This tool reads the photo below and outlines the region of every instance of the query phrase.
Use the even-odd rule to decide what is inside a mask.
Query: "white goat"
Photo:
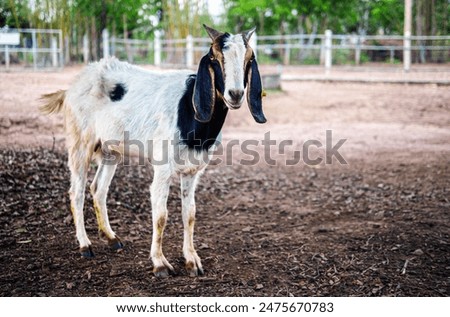
[[[196,184],[207,163],[202,157],[205,153],[209,156],[229,109],[238,109],[244,100],[244,89],[247,85],[247,99],[252,115],[258,123],[266,122],[262,109],[262,86],[257,64],[249,40],[255,29],[236,35],[221,32],[204,26],[212,40],[211,49],[201,60],[196,75],[188,71],[179,71],[163,73],[151,72],[111,58],[104,59],[97,63],[90,64],[67,91],[59,91],[42,97],[47,103],[40,108],[45,113],[64,112],[69,158],[68,162],[71,173],[71,186],[70,190],[71,208],[82,255],[89,258],[94,256],[85,230],[83,210],[85,189],[90,162],[94,159],[98,162],[98,169],[90,187],[100,233],[104,234],[113,249],[123,248],[123,244],[111,228],[108,218],[106,203],[106,196],[117,165],[117,160],[111,160],[114,154],[127,155],[126,147],[138,145],[141,152],[152,161],[165,163],[154,165],[154,178],[150,189],[151,195],[153,230],[151,256],[155,276],[167,276],[174,270],[162,253],[162,239],[167,217],[167,201],[171,177],[178,174],[181,178],[182,214],[184,229],[183,253],[186,261],[186,268],[191,277],[203,273],[201,261],[194,247],[193,236],[196,209],[194,196]],[[167,146],[168,142],[176,143],[177,147]]]

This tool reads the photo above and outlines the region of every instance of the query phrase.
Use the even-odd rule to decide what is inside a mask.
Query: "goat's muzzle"
[[[228,92],[228,94],[229,98],[224,97],[223,99],[228,107],[231,109],[239,109],[241,106],[243,102],[244,90],[240,89],[230,89]]]

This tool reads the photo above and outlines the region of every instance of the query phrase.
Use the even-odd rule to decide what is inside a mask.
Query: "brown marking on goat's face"
[[[223,48],[221,47],[224,39],[223,38],[228,35],[223,34],[215,39],[211,45],[211,53],[210,57],[212,61],[216,61],[218,62],[221,69],[223,76],[224,81],[225,79],[225,74],[224,63],[225,63],[223,51],[222,50]]]
[[[216,39],[211,45],[212,49],[212,54],[211,59],[213,60],[217,60],[221,67],[223,73],[224,70],[224,56],[221,47],[220,43],[220,39]]]
[[[253,59],[253,49],[249,46],[248,45],[246,51],[245,55],[244,64],[244,69],[247,64],[247,63]]]
[[[249,78],[249,72],[247,72],[247,69],[252,60],[253,60],[254,56],[253,50],[248,44],[246,47],[246,51],[244,61],[244,76],[248,76],[246,77]],[[248,78],[247,80],[249,80]]]

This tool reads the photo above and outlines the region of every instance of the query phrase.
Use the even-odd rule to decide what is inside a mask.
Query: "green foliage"
[[[226,19],[228,27],[236,32],[256,26],[259,34],[271,34],[306,33],[323,33],[327,29],[331,29],[335,33],[355,33],[376,34],[380,32],[387,34],[403,34],[404,0],[271,0],[256,0],[252,1],[242,0],[224,0],[226,8]],[[422,34],[450,34],[449,18],[450,14],[449,0],[414,0],[414,24],[421,13],[421,8],[426,13],[423,17],[430,26],[428,31]]]
[[[24,28],[29,27],[29,19],[31,12],[28,6],[28,1],[24,0],[0,0],[0,28],[6,25],[13,26],[19,28]]]
[[[227,10],[227,17],[228,25],[236,31],[246,29],[256,25],[260,33],[267,34],[279,34],[296,33],[302,31],[309,33],[316,31],[322,32],[328,28],[335,30],[335,32],[344,31],[347,25],[355,24],[357,20],[357,14],[356,7],[357,0],[344,0],[340,1],[326,0],[312,0],[308,1],[300,0],[258,0],[254,1],[236,0],[224,0]]]
[[[222,18],[222,25],[215,24],[207,12],[208,1],[204,0],[0,0],[0,27],[7,25],[13,28],[61,28],[65,35],[70,35],[72,42],[77,42],[83,34],[100,39],[102,29],[107,28],[115,35],[145,39],[153,38],[155,30],[163,30],[166,38],[182,38],[189,34],[195,37],[206,35],[201,26],[204,23],[237,32],[257,26],[258,34],[324,33],[325,29],[331,29],[334,34],[351,33],[376,34],[380,32],[387,34],[403,34],[404,0],[228,0],[222,0],[225,6],[225,12]],[[450,0],[414,0],[414,30],[416,34],[429,35],[446,35],[450,33]]]

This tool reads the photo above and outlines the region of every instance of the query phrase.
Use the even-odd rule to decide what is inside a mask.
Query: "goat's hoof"
[[[95,257],[95,256],[91,248],[91,246],[86,246],[88,247],[82,247],[80,250],[81,256],[87,259],[91,259]]]
[[[197,266],[192,262],[187,262],[186,265],[186,269],[190,277],[204,276],[204,272],[203,268],[199,267],[195,267]]]
[[[124,245],[118,237],[117,236],[113,239],[109,240],[109,245],[112,250],[116,251],[122,249],[123,249]]]
[[[164,266],[160,266],[162,267],[155,267],[153,270],[153,274],[154,272],[155,277],[160,278],[166,278],[170,276],[170,275],[174,275],[174,271],[173,271],[168,268]]]

